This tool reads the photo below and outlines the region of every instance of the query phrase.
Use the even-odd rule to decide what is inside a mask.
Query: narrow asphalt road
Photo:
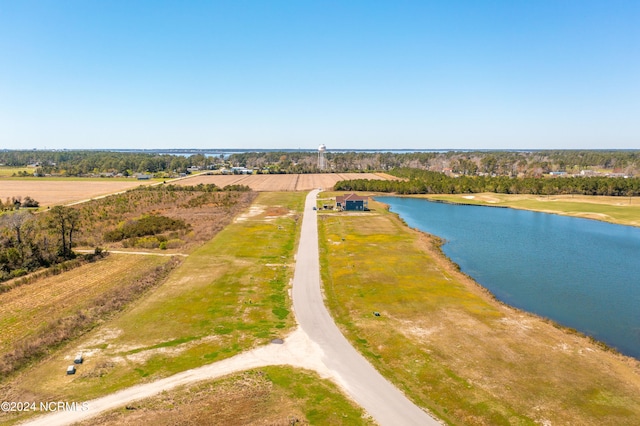
[[[325,306],[321,290],[319,261],[317,213],[313,208],[316,204],[318,190],[314,190],[307,196],[303,218],[299,248],[296,260],[293,287],[293,302],[295,314],[302,330],[306,332],[310,339],[317,344],[323,353],[321,358],[324,364],[334,373],[334,377],[355,401],[359,404],[381,425],[437,425],[441,424],[413,403],[379,373],[346,339],[337,327]]]
[[[442,425],[410,401],[396,388],[376,371],[366,359],[355,350],[338,329],[324,304],[320,283],[317,223],[317,213],[313,209],[318,191],[314,190],[307,196],[303,218],[301,234],[294,275],[293,290],[293,305],[299,328],[285,338],[284,343],[262,346],[216,363],[189,370],[152,382],[131,387],[103,397],[88,401],[85,410],[60,411],[32,419],[26,423],[33,426],[62,426],[91,418],[105,412],[180,386],[214,378],[249,369],[272,365],[290,365],[315,371],[323,378],[330,378],[338,384],[382,426]]]

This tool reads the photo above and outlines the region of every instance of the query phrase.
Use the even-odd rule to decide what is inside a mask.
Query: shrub
[[[187,229],[191,227],[182,220],[159,215],[148,215],[135,220],[128,221],[117,228],[107,232],[103,235],[106,241],[115,242],[130,238],[149,236],[159,234],[168,231]]]

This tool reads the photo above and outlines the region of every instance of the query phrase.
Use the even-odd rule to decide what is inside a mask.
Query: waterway
[[[622,353],[640,359],[640,228],[610,224],[592,220],[513,209],[438,203],[422,199],[393,197],[375,197],[390,206],[391,211],[398,213],[408,225],[444,239],[443,252],[460,266],[461,270],[490,291],[500,300],[510,305],[551,319],[562,325],[576,329],[605,343]]]

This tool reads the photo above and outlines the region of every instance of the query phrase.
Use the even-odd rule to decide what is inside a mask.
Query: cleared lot
[[[244,185],[248,186],[255,191],[307,191],[316,188],[331,188],[337,181],[356,179],[367,179],[384,180],[397,179],[391,176],[381,173],[337,173],[333,174],[296,174],[252,175],[200,175],[190,178],[181,180],[175,184],[182,185],[214,184],[220,187],[231,185]]]
[[[28,196],[39,202],[41,206],[45,206],[68,203],[93,198],[104,195],[133,188],[142,185],[140,181],[133,179],[129,181],[103,180],[98,181],[94,180],[83,180],[79,179],[69,180],[39,180],[35,179],[27,180],[19,180],[8,179],[4,180],[0,180],[0,199],[5,200],[12,197],[23,197]],[[145,184],[150,183],[147,180]]]

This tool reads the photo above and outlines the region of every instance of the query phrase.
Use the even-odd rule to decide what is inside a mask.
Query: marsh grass
[[[435,240],[407,227],[379,203],[369,202],[373,210],[370,214],[320,214],[319,223],[322,276],[328,305],[336,321],[353,344],[385,375],[417,403],[450,424],[532,424],[546,422],[553,424],[632,424],[640,415],[640,369],[637,361],[604,351],[587,338],[558,329],[541,319],[505,306],[494,300],[480,287],[458,271],[452,263],[442,257]]]

